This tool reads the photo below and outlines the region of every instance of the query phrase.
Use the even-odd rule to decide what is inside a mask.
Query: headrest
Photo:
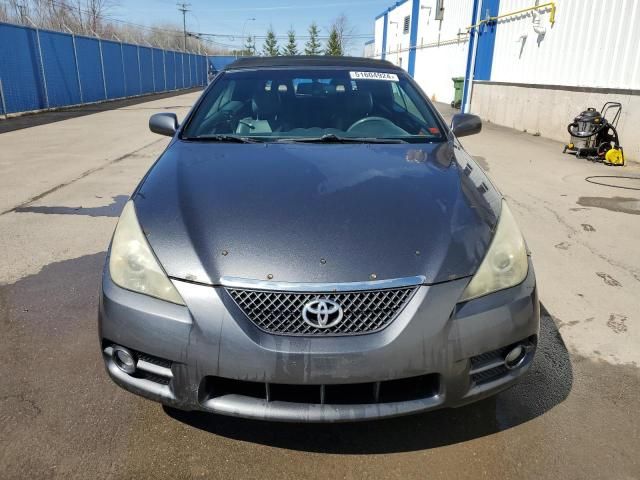
[[[279,98],[273,93],[260,91],[253,96],[252,103],[252,110],[255,117],[260,120],[271,119],[275,117],[279,111]]]

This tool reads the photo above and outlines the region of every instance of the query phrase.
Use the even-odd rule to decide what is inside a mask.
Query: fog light
[[[526,350],[523,345],[518,345],[509,351],[505,357],[504,364],[509,369],[516,369],[521,365],[525,358],[526,354]]]
[[[113,358],[114,362],[119,369],[128,374],[133,374],[136,369],[136,360],[133,354],[127,349],[123,347],[117,346],[113,346]]]

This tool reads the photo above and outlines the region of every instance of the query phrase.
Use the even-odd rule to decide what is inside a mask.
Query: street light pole
[[[245,19],[245,20],[243,24],[242,33],[242,40],[244,43],[245,39],[245,31],[246,25],[248,21],[254,21],[257,19],[252,17]],[[254,52],[250,52],[251,54]]]

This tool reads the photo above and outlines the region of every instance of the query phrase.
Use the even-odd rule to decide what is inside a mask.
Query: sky
[[[300,35],[306,35],[309,24],[314,21],[318,24],[322,35],[326,35],[332,20],[342,13],[346,15],[356,34],[364,36],[353,40],[348,53],[352,55],[362,55],[363,46],[366,40],[373,39],[374,18],[396,0],[246,0],[239,1],[217,0],[184,0],[191,4],[186,18],[188,31],[231,35],[231,37],[215,37],[218,43],[239,47],[243,45],[242,34],[264,36],[271,25],[278,36],[286,36],[286,32],[292,27]],[[177,2],[173,0],[118,0],[115,7],[110,9],[109,15],[118,19],[146,25],[161,23],[182,24],[182,13],[178,11]],[[263,39],[257,39],[256,47],[261,50]],[[299,48],[303,47],[305,39],[298,39]],[[286,40],[278,40],[283,45]]]

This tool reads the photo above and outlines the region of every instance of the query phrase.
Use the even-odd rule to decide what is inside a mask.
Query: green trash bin
[[[451,103],[451,107],[458,109],[461,107],[465,77],[454,77],[452,79],[454,87],[454,99]]]

